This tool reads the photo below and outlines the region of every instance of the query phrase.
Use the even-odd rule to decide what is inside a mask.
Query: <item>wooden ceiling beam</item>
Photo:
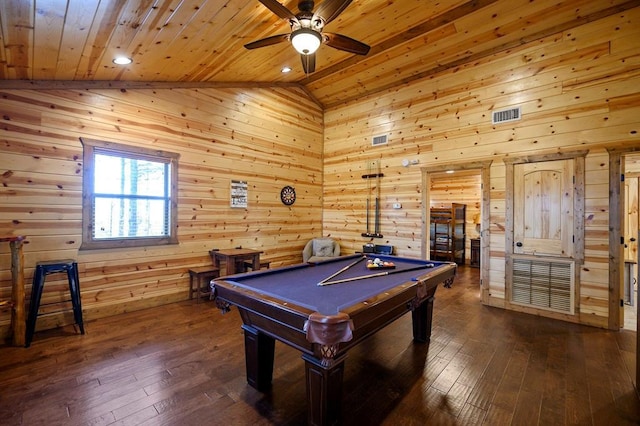
[[[300,83],[294,82],[252,82],[248,81],[232,82],[203,81],[201,82],[182,82],[164,81],[160,82],[136,81],[102,81],[76,80],[72,81],[54,80],[0,80],[0,89],[37,89],[41,90],[60,89],[107,89],[111,88],[116,89],[159,89],[182,88],[269,88],[269,87],[305,89]]]
[[[195,82],[172,82],[120,81],[73,81],[51,80],[0,80],[0,90],[48,90],[67,89],[71,90],[110,89],[130,90],[139,89],[175,89],[179,88],[194,89],[217,88],[239,88],[244,89],[267,88],[288,88],[300,90],[312,101],[317,105],[322,108],[322,104],[320,102],[307,87],[296,82],[217,82],[213,81]]]

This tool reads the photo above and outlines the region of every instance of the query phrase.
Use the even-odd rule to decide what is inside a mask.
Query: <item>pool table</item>
[[[419,260],[392,256],[356,254],[318,263],[302,264],[217,278],[211,282],[212,293],[218,307],[225,313],[235,304],[243,321],[247,382],[259,391],[267,391],[271,385],[274,359],[274,347],[276,339],[301,351],[305,364],[309,424],[316,425],[335,424],[339,422],[341,409],[341,392],[345,358],[349,349],[408,312],[412,311],[413,339],[423,343],[430,339],[434,294],[439,283],[451,284],[456,272],[456,263]],[[383,263],[379,268],[367,264],[376,257]]]

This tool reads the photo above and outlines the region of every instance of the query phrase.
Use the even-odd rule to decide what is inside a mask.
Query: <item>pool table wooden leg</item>
[[[274,357],[275,339],[267,335],[250,326],[244,325],[242,327],[244,331],[245,339],[245,353],[247,382],[253,387],[262,392],[269,390],[271,386],[273,373]]]
[[[432,321],[434,297],[429,297],[412,310],[413,336],[414,340],[420,342],[428,342],[430,339],[432,325]]]
[[[323,366],[319,360],[309,355],[305,354],[301,357],[305,360],[305,370],[308,411],[308,425],[338,425],[341,415],[342,387],[345,356],[333,360],[330,367]]]

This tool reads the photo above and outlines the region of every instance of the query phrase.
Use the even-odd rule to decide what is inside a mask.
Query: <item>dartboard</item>
[[[282,203],[286,205],[291,205],[295,202],[296,198],[296,196],[295,189],[291,186],[286,186],[282,188],[280,196],[281,198]]]

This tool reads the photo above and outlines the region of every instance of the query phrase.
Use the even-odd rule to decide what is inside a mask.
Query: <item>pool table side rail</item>
[[[299,350],[310,354],[314,354],[314,345],[307,340],[304,328],[309,316],[316,312],[305,307],[271,298],[245,288],[236,286],[233,282],[222,280],[215,280],[213,287],[213,295],[217,304],[223,311],[228,310],[224,305],[229,304],[237,307],[244,324],[253,327],[270,336]]]
[[[367,305],[361,304],[345,311],[349,316],[354,325],[353,340],[341,344],[339,353],[346,351],[360,342],[419,306],[434,297],[439,284],[454,277],[456,272],[456,264],[446,265],[444,270],[440,269],[438,277],[433,273],[425,274],[417,278],[417,281],[400,286],[388,291],[386,297],[370,301]]]

